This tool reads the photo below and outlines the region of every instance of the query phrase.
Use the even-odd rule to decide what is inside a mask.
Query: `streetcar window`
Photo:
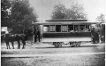
[[[79,29],[78,25],[74,25],[74,31],[77,32],[79,31]]]
[[[90,31],[89,26],[90,25],[80,25],[80,31],[81,31],[85,32]]]
[[[56,30],[56,26],[54,25],[50,25],[49,28],[49,32],[55,32]]]
[[[56,25],[56,32],[61,32],[61,25]]]
[[[63,32],[67,32],[67,28],[68,30],[67,25],[62,25],[61,29],[62,31]]]
[[[86,25],[86,30],[84,31],[90,31],[89,25]]]
[[[85,25],[80,25],[80,31],[84,31],[85,27]]]
[[[49,25],[44,25],[43,30],[44,32],[48,32],[49,30]]]
[[[69,33],[70,32],[74,32],[73,25],[69,25],[68,28]]]
[[[89,25],[85,25],[87,26],[85,27],[89,29]]]

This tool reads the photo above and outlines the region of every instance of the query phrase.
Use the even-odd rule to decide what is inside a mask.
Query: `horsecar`
[[[83,42],[87,42],[92,41],[91,36],[90,26],[93,24],[97,24],[93,22],[89,22],[86,20],[46,20],[46,22],[37,22],[33,24],[35,25],[39,25],[41,33],[42,39],[41,37],[41,42],[49,42],[53,43],[54,46],[58,48],[58,47],[62,47],[63,44],[70,44],[72,46],[80,46],[80,43]]]

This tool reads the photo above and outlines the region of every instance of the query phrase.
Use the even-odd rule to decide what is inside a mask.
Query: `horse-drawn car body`
[[[87,22],[87,20],[46,20],[46,22],[38,22],[33,24],[41,26],[40,27],[41,34],[42,38],[41,37],[41,42],[52,42],[55,47],[62,47],[62,44],[69,43],[71,46],[74,42],[75,47],[76,46],[78,45],[79,47],[80,42],[84,41],[88,41],[87,42],[92,40],[91,37],[91,33],[90,28],[91,24],[97,24],[93,22]]]

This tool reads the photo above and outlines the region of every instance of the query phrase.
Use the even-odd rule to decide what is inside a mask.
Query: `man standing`
[[[37,30],[37,36],[40,43],[40,30]]]
[[[95,43],[95,35],[94,26],[91,31],[92,42]]]
[[[34,42],[37,42],[37,39],[40,43],[40,37],[41,37],[40,33],[40,29],[37,27],[35,27],[34,30],[33,34],[34,32]]]
[[[93,27],[91,31],[92,39],[93,43],[98,43],[99,41],[99,35],[97,31],[94,30],[97,30]]]
[[[37,42],[37,30],[38,29],[34,28],[34,33],[33,31],[34,35],[34,42]]]

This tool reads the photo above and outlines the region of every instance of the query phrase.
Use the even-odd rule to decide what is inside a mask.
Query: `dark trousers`
[[[38,39],[40,43],[40,35],[38,35]]]
[[[34,38],[34,42],[37,42],[37,35],[35,35]]]
[[[34,42],[37,42],[37,39],[40,43],[40,35],[35,35],[34,38]]]

